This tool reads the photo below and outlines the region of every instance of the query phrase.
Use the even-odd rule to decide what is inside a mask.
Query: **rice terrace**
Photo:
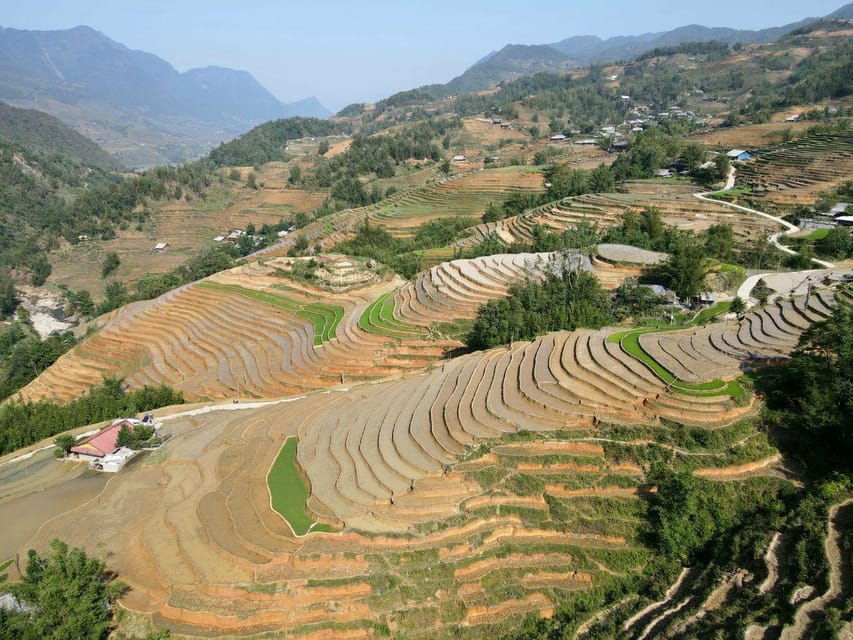
[[[329,111],[315,98],[284,105],[246,72],[210,66],[180,73],[152,54],[131,50],[86,26],[59,32],[1,29],[0,101],[0,290],[0,636],[158,640],[163,638],[416,639],[853,639],[853,10],[849,4],[826,15],[760,31],[692,27],[602,40],[588,35],[548,45],[506,45],[445,84],[428,84]],[[429,28],[432,16],[402,6]],[[340,75],[323,81],[353,93]]]

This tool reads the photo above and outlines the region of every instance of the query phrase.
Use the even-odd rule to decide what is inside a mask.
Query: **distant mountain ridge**
[[[558,71],[600,63],[629,59],[656,48],[691,42],[716,40],[732,45],[736,43],[762,43],[771,42],[792,31],[818,19],[811,17],[790,24],[758,30],[743,30],[721,27],[712,28],[699,25],[688,25],[665,32],[649,33],[633,36],[617,36],[606,39],[591,35],[579,35],[570,37],[555,43],[536,45],[510,44],[483,57],[459,76],[453,79],[443,87],[447,95],[484,90],[504,81],[542,71]],[[853,2],[824,17],[831,19],[853,19]]]
[[[28,31],[0,27],[0,98],[17,106],[36,108],[48,112],[81,130],[80,120],[111,120],[162,129],[173,135],[186,135],[186,129],[203,129],[206,136],[222,131],[221,140],[240,133],[264,121],[296,115],[325,117],[331,114],[313,97],[290,105],[282,103],[254,79],[249,72],[211,66],[180,73],[164,60],[150,53],[130,49],[89,27],[82,26],[60,31]]]

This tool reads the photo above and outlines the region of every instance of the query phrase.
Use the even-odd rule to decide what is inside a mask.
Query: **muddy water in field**
[[[87,502],[99,494],[110,478],[109,474],[102,474],[88,471],[85,464],[77,464],[55,461],[51,450],[39,453],[27,460],[0,468],[0,562],[15,556],[36,532],[42,524],[55,517]]]

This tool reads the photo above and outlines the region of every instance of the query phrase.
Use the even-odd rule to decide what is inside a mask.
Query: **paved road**
[[[753,214],[771,220],[784,227],[784,231],[772,235],[767,239],[773,246],[790,255],[797,255],[797,252],[779,242],[779,237],[783,235],[791,235],[801,231],[801,228],[781,218],[750,208],[720,200],[707,197],[712,192],[705,192],[703,193],[695,193],[694,196],[703,201],[712,202],[733,208],[744,212]],[[734,186],[735,178],[735,171],[732,167],[723,191],[731,190]],[[834,264],[813,257],[811,261],[825,268],[835,268]]]
[[[784,227],[784,231],[775,233],[768,238],[769,243],[786,254],[798,256],[798,252],[783,244],[778,239],[783,235],[789,236],[802,230],[801,228],[779,217],[744,206],[708,197],[711,192],[694,193],[697,199],[722,205],[768,219]],[[757,282],[769,273],[764,273],[751,276],[739,287],[736,295],[747,303],[752,290]],[[735,170],[732,166],[724,187],[723,191],[731,190],[734,186],[735,180]],[[823,268],[835,268],[835,264],[812,257],[811,261]]]

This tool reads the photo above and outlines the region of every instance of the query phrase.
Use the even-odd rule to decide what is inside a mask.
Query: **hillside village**
[[[0,630],[13,637],[374,639],[383,638],[665,638],[824,639],[853,637],[853,443],[851,379],[853,280],[853,9],[745,40],[657,41],[647,49],[570,65],[572,42],[496,51],[447,84],[418,87],[320,119],[300,116],[267,119],[195,160],[119,172],[108,154],[54,117],[13,107],[0,109],[0,202],[5,206],[0,255],[0,521]],[[255,109],[285,116],[277,99]]]

